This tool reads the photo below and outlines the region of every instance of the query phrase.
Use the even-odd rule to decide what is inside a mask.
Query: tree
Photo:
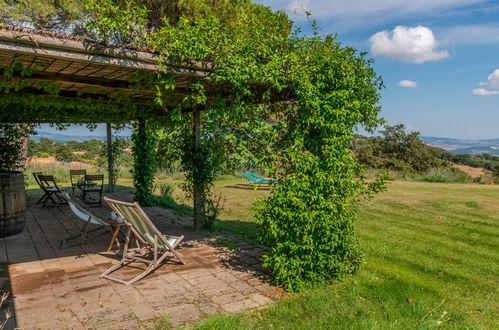
[[[419,132],[406,133],[404,125],[401,124],[393,126],[386,125],[381,132],[381,136],[368,139],[363,145],[357,145],[355,152],[359,160],[364,164],[370,167],[388,169],[405,172],[424,172],[430,169],[445,166],[446,163],[438,158],[438,152],[425,144],[419,138]]]
[[[85,34],[86,30],[84,27],[85,23],[82,19],[84,11],[83,1],[67,0],[5,0],[0,5],[0,21],[8,24],[21,25],[27,25],[33,28],[50,31],[63,32],[67,32],[80,35]]]
[[[55,151],[55,158],[60,161],[69,162],[75,161],[75,157],[71,150],[67,145],[61,144],[59,145],[58,145]]]
[[[39,152],[47,153],[48,154],[55,155],[55,151],[58,144],[55,142],[47,138],[41,137],[38,145],[39,147]]]
[[[493,175],[496,180],[499,180],[499,164],[497,165],[493,168],[492,173]]]

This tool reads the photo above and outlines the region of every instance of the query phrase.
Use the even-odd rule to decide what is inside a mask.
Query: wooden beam
[[[114,179],[113,181],[114,174],[113,163],[112,142],[112,128],[110,123],[106,123],[107,143],[108,168],[108,192],[111,193],[114,191]]]
[[[193,198],[194,220],[194,230],[198,230],[202,227],[203,221],[203,198],[204,198],[202,190],[200,189],[196,174],[194,174],[193,191]],[[193,153],[195,154],[199,151],[200,141],[200,130],[201,122],[200,117],[201,111],[197,106],[193,111],[192,116],[192,132],[194,141],[193,148],[194,148]],[[194,173],[199,172],[195,169],[203,166],[203,164],[198,164],[194,161]],[[196,156],[194,159],[198,159]]]

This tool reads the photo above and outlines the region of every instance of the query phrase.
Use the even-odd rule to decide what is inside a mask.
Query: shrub
[[[159,192],[160,197],[167,198],[173,198],[173,193],[176,187],[173,183],[161,182],[156,184],[155,190],[158,190]]]
[[[362,183],[353,179],[355,171],[354,167],[343,172],[345,168],[331,166],[328,172],[321,170],[320,160],[310,159],[309,163],[302,164],[295,174],[286,178],[273,190],[271,195],[257,205],[257,223],[263,227],[258,237],[272,248],[271,254],[264,256],[264,266],[272,268],[275,281],[289,291],[294,291],[320,284],[330,283],[354,272],[361,266],[362,254],[359,249],[354,230],[355,206]],[[379,182],[375,181],[370,190],[374,191]],[[352,158],[350,164],[355,163]]]
[[[56,159],[60,161],[69,162],[74,161],[75,159],[75,155],[74,155],[69,147],[65,145],[60,145],[56,148],[55,155]]]
[[[421,175],[413,177],[416,181],[430,182],[437,183],[468,183],[472,182],[472,178],[468,175],[462,171],[456,168],[433,168]]]
[[[498,183],[494,177],[494,176],[489,173],[486,173],[481,176],[477,178],[474,179],[473,182],[481,184],[485,184],[489,185],[491,184]]]
[[[46,158],[52,156],[47,152],[40,152],[38,155],[38,157]]]

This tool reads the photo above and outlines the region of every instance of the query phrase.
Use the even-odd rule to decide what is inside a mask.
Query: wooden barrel
[[[0,172],[0,237],[5,237],[21,233],[25,226],[26,200],[24,182],[24,175],[20,172]]]

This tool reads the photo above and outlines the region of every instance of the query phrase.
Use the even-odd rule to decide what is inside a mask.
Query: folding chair
[[[75,195],[75,191],[78,187],[83,193],[84,178],[85,179],[86,174],[86,170],[84,169],[82,170],[70,170],[70,179],[72,190],[73,197]]]
[[[81,229],[81,233],[61,240],[61,248],[65,248],[86,243],[96,238],[108,233],[108,229],[112,235],[112,238],[108,247],[109,252],[117,242],[119,248],[118,234],[121,227],[125,225],[122,219],[118,217],[110,218],[105,220],[75,198],[72,198],[67,192],[63,192],[62,197],[68,204],[71,211],[81,220],[85,222]],[[91,225],[96,226],[96,228],[89,230]],[[89,235],[95,233],[96,231],[98,235]],[[73,244],[67,243],[73,240]]]
[[[34,176],[36,182],[42,190],[44,193],[44,194],[36,203],[37,205],[42,202],[47,198],[48,198],[49,194],[45,191],[44,187],[49,185],[43,185],[41,181],[40,176],[44,176],[42,172],[33,172],[33,176]]]
[[[43,191],[44,191],[45,195],[39,202],[43,199],[42,207],[47,206],[47,202],[50,200],[55,208],[57,206],[65,199],[61,198],[65,188],[62,188],[57,185],[55,178],[51,175],[47,175],[39,174],[38,177],[38,182]]]
[[[81,198],[84,203],[88,205],[98,205],[102,206],[102,199],[104,179],[104,175],[99,174],[97,175],[85,175],[84,185],[83,186],[83,190]],[[89,201],[88,198],[93,193],[98,194],[98,199],[95,201]]]
[[[181,264],[185,264],[183,257],[174,248],[183,240],[184,236],[168,236],[161,234],[141,208],[137,203],[127,203],[114,200],[104,197],[105,201],[128,226],[124,247],[123,254],[121,261],[104,272],[100,277],[104,278],[124,284],[128,286],[143,278],[160,266],[170,254],[170,253],[179,260]],[[140,274],[134,278],[128,281],[122,280],[111,276],[109,274],[133,262],[140,262],[148,265],[146,269]],[[129,246],[132,232],[140,247],[131,249]]]

